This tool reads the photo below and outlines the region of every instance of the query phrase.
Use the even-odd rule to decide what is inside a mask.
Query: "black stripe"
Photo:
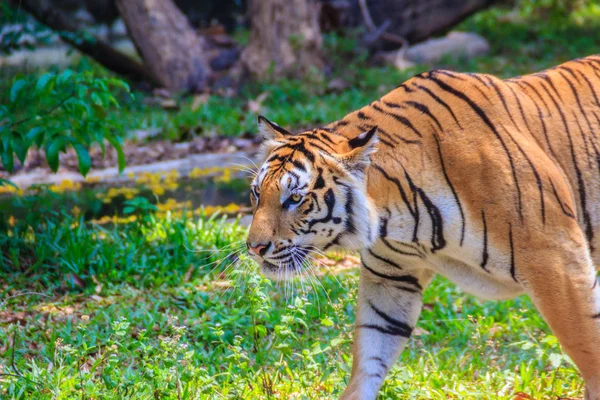
[[[346,189],[346,195],[347,199],[345,205],[346,220],[345,221],[345,233],[352,234],[356,233],[356,227],[354,221],[353,213],[354,197],[351,186]]]
[[[523,90],[523,94],[524,93],[529,96],[536,107],[538,112],[538,116],[540,120],[542,125],[542,129],[549,151],[555,159],[557,158],[549,138],[547,128],[544,118],[545,118],[539,106],[527,92],[528,91]],[[527,81],[515,81],[516,84],[520,86],[524,85],[530,88],[539,98],[548,112],[551,117],[552,114],[548,105],[537,89]]]
[[[462,219],[461,232],[460,246],[462,246],[464,241],[465,231],[466,222],[464,212],[460,200],[456,191],[449,178],[444,162],[440,143],[437,135],[433,135],[436,142],[438,152],[440,160],[441,167],[446,181],[452,192],[458,207]]]
[[[304,164],[297,160],[293,160],[292,162],[295,167],[305,172],[306,172],[306,168],[305,168]]]
[[[505,127],[501,125],[505,130],[509,137],[517,147],[519,151],[523,156],[531,168],[536,180],[536,182],[540,196],[540,200],[542,221],[544,225],[546,221],[545,210],[545,204],[543,184],[540,176],[532,161],[531,160],[524,150]]]
[[[369,120],[372,118],[368,116],[362,111],[358,111],[357,113],[357,117],[362,120]]]
[[[512,229],[512,224],[509,223],[509,239],[511,258],[510,266],[510,270],[511,276],[515,282],[519,282],[518,281],[516,277],[516,271],[515,260],[514,247]]]
[[[500,142],[505,152],[510,164],[512,175],[516,185],[518,200],[518,210],[521,220],[523,219],[522,206],[522,197],[521,190],[517,176],[513,158],[504,141],[487,115],[476,103],[462,92],[454,88],[442,81],[432,76],[430,79],[438,85],[442,89],[465,101],[488,127]]]
[[[517,129],[520,133],[521,132],[520,128],[517,124],[512,115],[512,114],[509,109],[504,96],[500,89],[493,81],[494,80],[490,80],[490,84],[493,88],[497,94],[501,101],[505,110],[509,117],[512,123]]]
[[[575,148],[569,127],[564,114],[555,98],[546,87],[542,83],[542,87],[550,97],[561,116],[562,121],[566,131],[570,149],[571,156],[577,179],[578,189],[580,197],[580,201],[582,208],[584,222],[586,225],[586,237],[590,237],[593,236],[589,214],[587,210],[586,189],[582,174],[577,161],[577,157],[575,152]]]
[[[362,260],[362,266],[366,268],[370,272],[375,275],[382,278],[397,282],[404,282],[410,284],[414,286],[420,290],[422,290],[422,287],[418,281],[414,276],[408,275],[404,275],[394,276],[381,273],[376,271],[371,268]]]
[[[458,120],[456,116],[448,104],[435,94],[428,88],[424,86],[417,84],[414,85],[423,91],[424,91],[438,103],[441,105],[449,112],[460,129],[463,129]]]
[[[334,145],[336,145],[336,144],[326,133],[320,132],[321,137],[328,142]],[[320,128],[323,129],[324,131],[324,128]]]
[[[396,289],[404,291],[411,293],[421,293],[419,290],[403,286],[392,286]]]
[[[375,170],[379,171],[386,179],[394,184],[397,188],[400,194],[403,201],[406,205],[409,210],[414,219],[415,211],[412,207],[408,200],[406,193],[400,182],[397,178],[390,176],[383,168],[376,164],[372,162],[371,166],[375,168]]]
[[[529,132],[532,132],[526,117],[522,103],[519,97],[512,87],[510,85],[506,85],[506,87],[510,90],[514,97],[517,103],[519,110],[521,116]]]
[[[386,327],[390,330],[395,330],[399,332],[403,332],[406,334],[405,337],[410,337],[413,328],[406,323],[397,319],[392,317],[381,310],[372,303],[370,300],[368,303],[375,313],[389,324],[390,326]]]
[[[455,72],[454,71],[442,70],[438,69],[430,72],[433,73],[438,74],[450,77],[461,81],[465,81],[466,79],[460,76],[457,76]]]
[[[422,258],[425,256],[420,253],[418,249],[414,249],[418,254],[406,252],[393,246],[386,240],[387,234],[387,228],[388,218],[380,217],[379,234],[379,238],[382,242],[387,247],[391,250],[402,255]],[[389,215],[389,209],[388,212]]]
[[[549,179],[553,192],[554,195],[561,208],[562,212],[567,216],[571,218],[575,218],[574,212],[568,206],[563,203],[563,202],[559,197],[555,187],[552,180],[550,179]]]
[[[377,130],[378,141],[384,144],[389,147],[395,147],[399,142],[395,140],[394,139],[389,133],[380,127],[378,125]],[[411,142],[413,141],[408,142],[404,142],[408,144],[414,144],[418,142]],[[404,139],[402,138],[402,140],[406,140]]]
[[[600,317],[600,313],[593,315],[592,318],[597,319],[599,319]]]
[[[387,364],[386,364],[384,359],[380,357],[374,356],[373,357],[369,357],[368,361],[377,361],[379,366],[384,370],[387,370]]]
[[[426,209],[430,217],[432,225],[431,239],[432,247],[432,253],[445,247],[446,243],[443,232],[443,219],[441,213],[422,188],[417,187],[404,169],[405,176],[412,190],[418,194]],[[415,209],[418,209],[417,204],[415,199]],[[418,226],[418,221],[416,223]]]
[[[379,255],[374,252],[370,249],[368,249],[369,254],[373,257],[395,268],[402,270],[403,268],[398,264],[389,259]]]
[[[536,74],[533,76],[537,76],[541,78],[548,83],[553,90],[556,94],[560,101],[563,101],[561,96],[550,77],[546,74],[544,73],[540,74]]]
[[[487,88],[490,84],[489,82],[484,81],[484,79],[478,74],[474,73],[470,73],[469,76],[477,80],[481,83]],[[492,102],[491,101],[487,94],[476,84],[474,84],[473,86],[488,102]]]
[[[420,253],[418,249],[413,248],[405,244],[399,243],[400,244],[408,247],[417,252],[418,253],[412,253],[405,251],[393,246],[386,238],[382,237],[379,238],[386,247],[392,251],[405,256],[409,256],[413,257],[424,258],[424,255]]]
[[[410,120],[405,117],[404,116],[389,112],[384,110],[376,104],[371,104],[371,107],[375,110],[379,112],[389,116],[393,118],[402,124],[407,127],[414,132],[417,136],[422,137],[422,135],[416,127],[412,124]]]
[[[388,329],[374,324],[360,324],[362,325],[357,325],[358,328],[370,329],[375,330],[383,334],[385,334],[393,336],[401,336],[407,338],[409,338],[412,332],[412,328],[410,332],[406,332],[401,330],[392,329]]]
[[[401,105],[393,102],[383,100],[382,103],[386,106],[390,108],[403,108],[405,107]]]
[[[487,272],[491,272],[485,268],[488,261],[489,256],[488,251],[488,239],[487,224],[486,222],[484,210],[482,208],[481,212],[483,225],[483,243],[482,258],[481,267]]]
[[[420,111],[430,117],[436,124],[440,131],[443,131],[443,129],[437,118],[432,114],[427,106],[421,103],[413,101],[406,101],[404,103]]]
[[[576,80],[578,84],[581,84],[581,82],[578,77],[577,77],[572,69],[564,65],[562,65],[557,68],[563,70],[564,70],[571,74],[575,80]]]
[[[336,202],[335,195],[332,189],[329,188],[324,195],[324,202],[327,207],[327,213],[325,217],[312,219],[307,221],[308,225],[308,229],[311,229],[315,224],[320,223],[326,223],[333,219],[333,210]]]

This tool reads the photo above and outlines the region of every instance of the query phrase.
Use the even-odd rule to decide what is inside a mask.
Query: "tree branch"
[[[123,53],[115,49],[107,43],[97,38],[74,38],[68,33],[78,33],[78,29],[69,20],[67,16],[55,7],[50,4],[47,0],[9,0],[9,3],[16,8],[21,8],[30,14],[41,23],[49,27],[58,33],[62,40],[68,43],[83,53],[89,56],[108,69],[133,81],[147,81],[156,86],[160,86],[158,80],[145,68],[143,64]]]

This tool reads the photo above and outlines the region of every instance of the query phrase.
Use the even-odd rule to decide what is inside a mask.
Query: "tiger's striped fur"
[[[594,265],[600,265],[600,56],[590,56],[535,74],[504,80],[488,75],[437,70],[417,75],[380,99],[323,128],[295,134],[259,117],[259,127],[265,138],[265,160],[253,183],[254,218],[248,237],[249,252],[262,264],[265,274],[275,277],[300,270],[307,252],[338,247],[360,250],[362,260],[351,380],[343,399],[374,399],[385,377],[413,330],[422,306],[422,294],[434,275],[443,274],[466,291],[485,298],[500,299],[528,294],[581,372],[586,384],[587,399],[600,400],[600,291]]]

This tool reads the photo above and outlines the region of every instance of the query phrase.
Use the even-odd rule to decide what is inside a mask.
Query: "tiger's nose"
[[[247,243],[248,251],[256,255],[260,256],[264,256],[264,255],[270,246],[272,242],[269,242],[265,244],[255,244],[248,242]]]

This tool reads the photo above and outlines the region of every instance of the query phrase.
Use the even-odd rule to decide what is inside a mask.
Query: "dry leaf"
[[[192,111],[196,111],[201,105],[205,104],[209,101],[210,97],[210,94],[206,93],[202,93],[204,94],[200,94],[194,95],[192,102],[191,107],[190,107]]]
[[[258,113],[260,112],[262,108],[262,104],[268,97],[270,93],[268,92],[262,92],[257,98],[253,100],[249,100],[247,104],[248,110],[254,113]]]
[[[82,288],[86,286],[84,280],[76,274],[75,273],[71,273],[70,276],[72,280],[75,285]]]
[[[513,400],[524,400],[531,399],[531,397],[527,394],[523,392],[517,392],[513,398]]]
[[[413,329],[412,335],[415,336],[422,336],[429,335],[430,333],[430,332],[424,329],[417,327]]]
[[[160,105],[163,109],[168,110],[177,110],[179,107],[178,103],[173,99],[165,99],[160,101]]]

